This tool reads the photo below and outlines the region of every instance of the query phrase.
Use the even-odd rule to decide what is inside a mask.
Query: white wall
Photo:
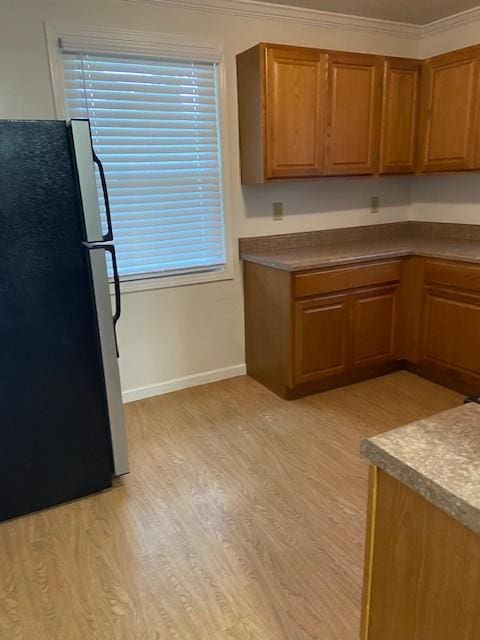
[[[413,184],[412,195],[412,204],[410,211],[409,219],[422,221],[445,222],[455,222],[465,224],[480,224],[480,174],[476,172],[471,174],[424,176],[418,176]]]
[[[239,236],[279,233],[403,220],[408,218],[411,202],[411,178],[339,179],[291,184],[265,185],[240,188],[239,171],[235,67],[235,54],[260,41],[268,41],[397,55],[418,56],[418,43],[414,40],[371,30],[339,29],[268,19],[250,18],[183,9],[152,3],[137,3],[113,0],[2,0],[0,7],[0,118],[55,118],[43,22],[66,22],[182,34],[223,41],[226,55],[230,150],[229,159],[232,188],[232,234],[235,248]],[[143,388],[138,394],[161,391],[165,382],[221,369],[224,374],[239,372],[244,359],[242,282],[239,262],[235,259],[235,278],[229,281],[125,294],[123,301],[124,312],[120,325],[121,370],[123,389],[128,390]],[[285,217],[284,222],[272,222],[270,213],[272,201],[284,201]],[[368,207],[370,195],[380,195],[381,211],[376,217],[369,213]],[[434,208],[428,215],[437,215],[439,210]]]

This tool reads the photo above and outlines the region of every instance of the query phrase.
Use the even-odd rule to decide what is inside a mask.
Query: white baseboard
[[[246,374],[246,364],[240,364],[232,366],[200,373],[167,381],[160,383],[126,390],[122,392],[123,402],[127,403],[171,392],[222,380]]]

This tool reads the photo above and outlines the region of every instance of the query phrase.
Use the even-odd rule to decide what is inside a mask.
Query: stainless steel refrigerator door
[[[90,127],[88,120],[71,120],[70,123],[73,141],[75,158],[80,187],[85,223],[86,237],[86,241],[90,243],[99,242],[104,240],[101,222],[100,211],[91,140]]]
[[[89,250],[91,268],[99,331],[102,355],[110,425],[115,475],[119,476],[129,472],[128,457],[122,399],[114,327],[112,316],[111,298],[107,275],[106,256],[105,249],[99,247]]]

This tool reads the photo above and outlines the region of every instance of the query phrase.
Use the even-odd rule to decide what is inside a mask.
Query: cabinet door
[[[336,175],[374,174],[378,168],[378,152],[381,106],[382,61],[380,57],[360,54],[330,53],[328,57],[328,104],[327,155],[327,175]]]
[[[421,353],[422,361],[462,373],[476,376],[480,376],[480,296],[428,287],[425,291],[422,330]]]
[[[380,153],[380,173],[411,173],[415,172],[416,148],[419,107],[419,91],[421,63],[415,60],[393,59],[386,59],[384,65],[384,80]]]
[[[480,637],[480,609],[478,605],[478,594],[480,587],[480,547],[478,534],[390,475],[375,467],[370,471],[370,482],[362,629],[361,640],[472,640]]]
[[[478,48],[470,48],[433,58],[425,63],[422,79],[422,134],[420,144],[420,170],[425,172],[432,171],[446,171],[472,169],[475,165],[475,154],[479,61]]]
[[[346,372],[348,359],[347,344],[349,321],[349,299],[347,295],[339,296],[326,296],[306,301],[295,302],[295,368],[294,375],[296,384],[316,380]]]
[[[267,49],[266,58],[265,132],[266,158],[266,178],[304,177],[320,175],[324,173],[325,98],[326,78],[326,55],[316,50],[285,47]]]
[[[352,295],[352,323],[351,332],[352,364],[353,368],[376,365],[393,360],[396,356],[396,349],[395,340],[397,320],[397,304],[398,286],[382,287],[361,291]]]

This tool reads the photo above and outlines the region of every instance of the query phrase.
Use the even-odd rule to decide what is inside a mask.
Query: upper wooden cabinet
[[[266,90],[264,102],[265,116],[265,163],[265,174],[266,178],[299,177],[323,175],[324,170],[324,155],[325,81],[326,55],[316,50],[289,48],[266,48]]]
[[[392,58],[384,60],[384,68],[380,152],[380,164],[379,173],[386,174],[414,173],[416,166],[416,156],[421,72],[421,62],[416,60]]]
[[[242,183],[257,183],[272,179],[312,177],[324,174],[325,91],[326,85],[326,54],[318,50],[285,46],[260,44],[237,56],[237,69]]]
[[[237,56],[242,183],[246,184],[281,179],[345,175],[392,174],[472,170],[480,168],[480,117],[478,113],[480,97],[480,46],[471,47],[423,61],[277,45],[260,44]]]
[[[378,161],[378,141],[379,137],[382,81],[382,58],[368,55],[330,52],[328,56],[327,158],[326,163],[326,175],[343,175],[372,174],[377,171]]]
[[[438,56],[425,62],[423,71],[422,120],[422,134],[419,147],[420,172],[439,171],[467,170],[475,168],[479,63],[479,47],[472,47],[467,49]]]

